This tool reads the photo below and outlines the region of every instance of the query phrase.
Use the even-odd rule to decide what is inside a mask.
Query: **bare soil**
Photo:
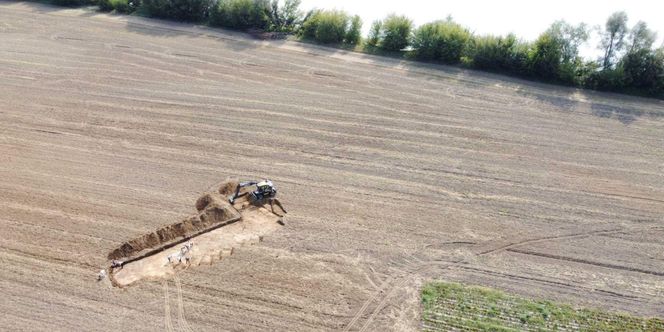
[[[272,233],[284,225],[282,213],[271,210],[269,203],[263,202],[250,202],[247,194],[252,188],[247,186],[241,190],[232,204],[227,201],[229,194],[234,193],[239,182],[233,179],[221,183],[218,190],[203,194],[195,203],[198,213],[179,222],[161,228],[155,231],[126,242],[108,254],[108,260],[120,261],[119,267],[113,264],[107,269],[110,280],[114,286],[125,287],[144,279],[156,280],[174,275],[177,271],[196,267],[202,264],[211,264],[232,254],[235,248],[249,244],[255,244],[261,241],[265,235]]]
[[[117,248],[111,251],[107,256],[109,260],[120,260],[126,263],[128,259],[137,259],[141,256],[150,255],[154,251],[170,247],[203,233],[241,220],[242,216],[238,210],[249,205],[246,196],[236,201],[233,207],[227,200],[227,188],[237,185],[237,181],[227,181],[221,185],[219,191],[206,193],[197,199],[195,205],[197,213],[186,218],[181,221],[163,227],[125,242]]]
[[[416,330],[421,327],[418,291],[423,281],[441,279],[497,288],[521,296],[651,316],[664,317],[664,103],[660,101],[576,90],[445,67],[410,63],[286,41],[258,41],[247,35],[189,25],[25,3],[0,2],[0,263],[0,330],[265,331],[345,330],[350,331]],[[273,180],[288,211],[285,227],[264,236],[260,244],[239,247],[235,238],[209,239],[224,260],[183,270],[159,280],[145,280],[121,289],[94,280],[98,270],[108,265],[107,254],[129,240],[178,222],[194,212],[191,205],[213,182],[228,176]],[[224,256],[223,249],[232,247],[234,255]]]
[[[209,265],[229,256],[239,247],[259,243],[265,235],[273,232],[282,227],[277,222],[281,219],[264,207],[252,207],[242,211],[242,219],[237,222],[218,228],[195,237],[190,240],[194,247],[186,253],[187,260],[168,260],[168,256],[180,254],[181,246],[176,246],[141,259],[129,263],[116,270],[111,276],[116,286],[124,287],[144,279],[163,279],[185,269],[191,269],[201,265]]]

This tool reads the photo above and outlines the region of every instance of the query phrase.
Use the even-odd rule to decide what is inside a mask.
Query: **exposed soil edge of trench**
[[[234,191],[238,183],[236,179],[227,179],[219,185],[215,192],[206,193],[197,200],[195,205],[198,213],[183,220],[163,227],[157,230],[125,242],[117,248],[111,251],[106,257],[110,260],[122,260],[126,263],[130,261],[134,261],[174,246],[191,238],[237,221],[241,219],[240,213],[226,201],[226,197]]]

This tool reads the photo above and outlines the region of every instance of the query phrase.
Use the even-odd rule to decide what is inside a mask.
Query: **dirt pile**
[[[232,195],[235,191],[236,189],[239,184],[239,180],[235,178],[227,178],[225,181],[221,182],[218,186],[217,192],[224,197]]]
[[[179,270],[197,266],[211,264],[231,255],[236,248],[259,243],[264,235],[272,233],[284,225],[280,216],[263,205],[250,202],[247,194],[237,199],[232,206],[228,201],[228,197],[234,193],[238,184],[237,180],[228,179],[200,197],[195,204],[198,213],[180,222],[163,227],[156,231],[126,242],[109,254],[108,258],[114,260],[122,260],[120,266],[110,268],[109,278],[114,286],[124,287],[143,279],[154,279],[163,278],[174,274]],[[183,241],[188,242],[181,247]],[[250,189],[245,188],[242,193]]]
[[[233,192],[238,182],[230,179],[221,183],[217,192],[206,193],[197,200],[195,205],[198,213],[181,221],[161,228],[157,230],[126,242],[108,254],[108,260],[114,260],[125,259],[138,255],[145,250],[183,241],[199,232],[210,228],[211,227],[234,222],[240,219],[240,213],[228,203],[226,196]]]
[[[129,261],[119,269],[112,269],[109,277],[113,285],[120,287],[125,287],[145,279],[152,280],[166,278],[175,274],[179,271],[203,265],[209,265],[222,260],[231,255],[239,248],[260,243],[263,237],[276,231],[283,226],[279,223],[280,218],[264,207],[259,207],[241,210],[242,216],[241,221],[235,222],[223,227],[216,228],[190,239],[193,244],[182,260],[168,258],[178,256],[181,250],[179,245],[143,256],[139,259]]]

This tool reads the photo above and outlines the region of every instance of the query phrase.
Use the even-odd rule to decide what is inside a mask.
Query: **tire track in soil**
[[[383,288],[388,286],[394,280],[394,276],[390,276],[384,283],[382,283],[377,292],[374,293],[362,306],[347,325],[344,327],[343,331],[349,331],[352,326],[357,322],[364,312],[373,301],[383,292]]]
[[[343,154],[354,155],[369,165],[387,164],[383,168],[388,168],[391,162],[382,162],[382,158],[398,160],[410,159],[400,154],[400,142],[384,139],[395,134],[392,128],[422,129],[422,132],[445,132],[445,137],[458,134],[456,128],[438,125],[454,123],[469,129],[480,128],[496,136],[489,139],[489,148],[475,147],[475,140],[480,138],[472,137],[462,142],[452,141],[439,147],[425,143],[433,139],[428,134],[414,138],[404,138],[409,144],[417,144],[423,151],[412,158],[421,161],[422,172],[406,173],[394,178],[400,180],[416,179],[410,191],[424,187],[418,177],[424,177],[424,166],[440,164],[443,157],[433,157],[437,155],[445,155],[446,159],[452,159],[446,155],[460,155],[452,152],[466,150],[463,158],[459,157],[459,162],[467,160],[470,169],[475,163],[484,163],[488,155],[513,156],[522,157],[519,162],[528,167],[531,165],[547,165],[550,171],[558,166],[577,166],[590,173],[596,170],[597,178],[615,176],[626,181],[637,178],[637,173],[650,172],[650,177],[656,180],[652,182],[655,185],[660,182],[657,172],[660,168],[658,155],[659,148],[651,142],[647,148],[637,142],[651,141],[661,128],[659,125],[640,121],[620,129],[620,134],[608,136],[603,133],[613,128],[608,120],[591,121],[587,119],[592,116],[589,109],[591,104],[584,99],[583,105],[573,106],[577,93],[584,96],[582,92],[569,92],[565,89],[552,88],[548,86],[520,84],[519,81],[496,79],[492,75],[476,75],[455,70],[433,70],[427,65],[401,66],[397,61],[377,61],[377,64],[369,65],[373,61],[363,56],[363,61],[348,61],[334,58],[346,52],[338,54],[326,50],[305,52],[312,49],[304,45],[286,43],[284,48],[278,46],[281,44],[249,42],[232,34],[228,35],[204,29],[193,33],[176,25],[174,28],[159,28],[168,23],[141,23],[141,31],[137,31],[135,22],[113,19],[101,19],[96,15],[94,17],[67,17],[72,13],[47,10],[48,14],[37,14],[34,8],[22,6],[16,9],[2,5],[1,20],[11,22],[14,29],[26,34],[14,38],[13,35],[2,36],[14,50],[10,52],[38,50],[41,44],[50,46],[46,55],[10,54],[9,58],[41,63],[32,66],[8,63],[10,73],[32,72],[29,76],[46,77],[54,80],[46,85],[63,87],[62,97],[44,97],[44,92],[34,93],[32,98],[38,102],[16,97],[21,94],[21,90],[38,88],[38,84],[28,83],[10,77],[3,92],[8,91],[8,100],[16,99],[5,107],[7,112],[6,122],[16,123],[14,119],[35,128],[46,129],[43,122],[27,120],[28,115],[23,116],[23,107],[33,105],[36,114],[46,114],[46,107],[54,106],[57,109],[50,111],[58,115],[58,123],[49,122],[47,127],[57,127],[56,124],[66,128],[66,125],[83,138],[55,140],[59,142],[47,158],[26,155],[20,158],[20,161],[34,161],[34,170],[45,169],[49,167],[41,167],[44,162],[52,163],[53,172],[63,168],[65,164],[80,162],[89,155],[99,163],[99,152],[104,152],[101,164],[109,158],[105,157],[119,147],[112,144],[118,137],[123,137],[124,143],[135,143],[138,147],[127,152],[113,165],[143,166],[140,160],[159,160],[161,167],[151,167],[157,174],[152,177],[168,178],[174,177],[171,169],[185,169],[202,176],[221,171],[242,170],[241,166],[229,168],[227,165],[217,166],[218,162],[213,163],[211,158],[191,157],[196,153],[183,149],[194,147],[208,155],[214,140],[208,139],[212,130],[222,131],[227,124],[216,126],[216,128],[193,124],[201,118],[191,116],[197,106],[191,105],[199,101],[203,104],[208,103],[211,109],[224,103],[222,100],[214,99],[205,96],[219,94],[220,85],[213,82],[221,82],[229,87],[223,89],[224,97],[235,97],[233,104],[239,108],[270,108],[271,115],[290,107],[284,106],[290,99],[308,101],[304,104],[315,104],[307,99],[317,99],[312,97],[319,96],[325,100],[315,103],[316,108],[299,109],[298,113],[311,118],[305,119],[310,129],[305,132],[296,126],[289,126],[289,119],[280,114],[276,128],[287,128],[269,145],[281,148],[315,136],[316,133],[330,130],[323,121],[312,122],[318,119],[343,116],[343,121],[354,119],[371,123],[371,130],[366,132],[352,128],[346,130],[347,135],[334,136],[329,139],[331,143],[351,141],[351,137],[358,137],[358,134],[372,141],[368,146],[376,149],[372,155],[352,151]],[[404,262],[398,266],[381,266],[387,268],[387,276],[381,275],[377,285],[363,291],[367,298],[373,294],[352,324],[345,330],[361,328],[364,330],[385,323],[382,315],[392,310],[392,306],[404,298],[412,299],[415,281],[420,282],[420,277],[439,274],[437,268],[455,263],[438,261],[431,271],[426,268],[426,264],[432,264],[431,261]],[[614,197],[621,206],[601,212],[611,214],[605,218],[597,215],[604,205],[593,205],[598,200],[604,201],[606,197],[597,194],[587,194],[594,198],[582,201],[563,197],[562,190],[568,187],[552,185],[549,182],[542,183],[538,177],[529,177],[524,178],[529,184],[517,196],[532,198],[536,196],[539,205],[534,205],[531,200],[533,214],[548,215],[552,216],[561,211],[577,217],[592,216],[591,221],[603,222],[598,219],[621,220],[621,222],[631,222],[634,217],[654,219],[660,210],[647,211],[635,216],[631,214],[639,211],[623,199],[638,199],[636,196],[653,197],[634,188],[634,193],[639,193],[633,198]],[[366,195],[374,189],[363,181],[368,173],[363,173],[361,167],[350,162],[342,164],[336,159],[334,167],[324,167],[316,160],[306,160],[301,169],[291,166],[292,172],[284,172],[278,168],[274,172],[277,176],[289,174],[289,187],[300,187],[309,182],[321,180],[321,186],[331,182],[325,177],[342,174],[359,184],[351,195]],[[75,105],[71,101],[86,100],[90,97],[73,92],[66,92],[86,85],[83,81],[108,81],[102,74],[106,73],[116,76],[106,88],[98,84],[86,89],[89,94],[99,90],[107,92],[96,93],[98,100],[114,99],[108,103],[125,110],[120,116],[96,116],[90,127],[86,123],[84,128],[76,124],[67,124],[69,118],[79,119],[78,107],[86,107],[83,103]],[[57,208],[74,212],[84,211],[81,207],[94,207],[83,215],[103,215],[106,224],[120,217],[94,205],[88,198],[84,203],[70,203],[65,199],[73,197],[70,191],[90,187],[84,184],[72,184],[66,198],[54,198],[59,190],[48,190],[48,201]],[[331,83],[332,81],[323,78],[309,78],[306,74],[308,68],[317,68],[334,74],[342,74],[359,85],[363,79],[369,78],[367,85],[376,87],[369,88],[358,88],[356,93],[345,99],[346,105],[337,106],[340,95],[349,94],[346,86],[331,88],[316,82]],[[177,119],[189,116],[181,121],[147,121],[155,124],[145,125],[143,130],[150,133],[163,132],[173,135],[135,135],[136,126],[143,116],[133,116],[148,111],[135,109],[132,104],[140,104],[149,109],[159,109]],[[49,187],[59,181],[45,180],[47,175],[26,178],[28,174],[6,169],[8,185],[20,177],[13,177],[20,173],[28,185],[25,195],[13,189],[9,190],[11,201],[18,202],[20,198],[29,195],[36,197],[37,183]],[[12,129],[12,133],[5,133],[8,143],[0,148],[12,155],[14,147],[30,146],[35,152],[47,150],[41,144],[39,148],[32,146],[32,141],[44,141],[44,136]],[[134,85],[144,89],[133,91],[119,88],[120,76],[172,78],[173,85],[151,84],[149,80]],[[470,257],[483,249],[497,248],[506,244],[509,248],[518,248],[518,246],[507,242],[510,240],[516,241],[521,239],[509,237],[499,242],[484,242],[481,246],[465,248],[471,250],[466,258],[475,265],[475,260]],[[62,31],[58,36],[95,36],[87,41],[61,40],[59,42],[44,43],[41,41],[52,33],[48,27],[51,23]],[[217,309],[211,306],[198,305],[199,298],[188,297],[188,313],[191,321],[206,320],[198,313]],[[265,67],[248,70],[246,64],[238,65],[241,69],[225,63],[215,66],[215,62],[222,62],[220,58],[237,60],[239,53],[242,57]],[[105,48],[108,42],[120,41],[139,49],[109,52],[96,52],[101,41]],[[103,195],[101,203],[94,204],[115,203],[117,200],[121,204],[112,204],[114,209],[126,209],[128,212],[133,208],[117,195],[123,191],[118,190],[112,195]],[[254,88],[254,85],[259,85],[256,94],[264,99],[282,101],[278,105],[272,103],[256,104],[243,92],[244,87]],[[589,132],[589,134],[565,137],[572,129],[567,128],[561,134],[554,127],[566,122],[574,115],[572,128],[585,129],[578,132]],[[82,141],[91,145],[81,151],[100,150],[88,153],[79,153],[77,157],[62,158],[71,148],[69,145],[78,146]],[[481,176],[484,174],[499,174],[512,164],[507,162],[497,162],[495,169],[474,169]],[[640,161],[621,162],[614,156],[631,154],[631,149],[642,152],[645,157],[640,157]],[[205,145],[184,138],[192,132],[181,128],[204,129],[205,131],[197,136],[205,137]],[[178,91],[176,85],[184,81],[195,81],[189,88],[181,92],[190,92],[189,94],[178,94],[172,97],[168,93],[171,89]],[[235,149],[221,151],[225,156],[233,155],[237,159],[245,158],[240,164],[251,164],[254,156],[236,154]],[[472,182],[477,180],[459,180],[460,185],[476,185],[491,191],[492,188],[501,186],[497,182],[480,184]],[[154,94],[143,91],[152,88],[159,92],[155,99],[166,99],[168,101],[152,104],[151,102],[138,103],[133,100],[152,99]],[[594,94],[587,97],[591,102],[613,103],[614,98]],[[251,124],[234,117],[229,129],[238,131]],[[116,169],[102,171],[91,163],[90,171],[78,172],[86,176],[88,173],[111,175]],[[616,146],[602,154],[592,151],[598,143],[609,145],[613,140]],[[183,54],[196,54],[206,63],[199,63],[199,59],[185,59],[172,51],[182,48]],[[444,203],[455,212],[479,212],[470,208]],[[114,60],[122,57],[125,53],[135,53],[137,56],[129,55],[126,67],[114,65],[118,62]],[[320,176],[308,175],[301,179],[296,175],[309,169],[322,170]],[[278,160],[298,165],[303,153]],[[529,192],[540,192],[536,186],[550,187],[557,191],[546,191],[546,194],[528,195]],[[284,81],[294,82],[290,88],[274,89],[276,92],[267,92]],[[412,198],[407,203],[426,205],[406,189],[405,195]],[[638,105],[634,107],[648,108],[642,102],[631,102],[631,98],[617,105]],[[172,320],[166,283],[164,305],[168,307],[169,320]],[[267,118],[261,111],[252,111],[249,118]],[[470,219],[471,227],[484,227],[483,221]],[[631,171],[621,171],[620,176],[611,173],[613,168],[630,168]],[[313,205],[312,201],[303,198],[301,206],[308,209]],[[10,137],[29,137],[27,144],[19,145],[16,142],[25,143]],[[118,178],[116,183],[127,183],[131,178],[108,177],[109,180]],[[521,178],[517,167],[507,178]],[[244,318],[231,312],[228,317],[237,322]],[[441,170],[431,167],[426,173],[438,175]],[[135,226],[130,223],[120,225],[125,232]],[[232,117],[235,111],[221,110],[214,115],[222,113]],[[376,179],[377,186],[384,188],[387,180]],[[38,67],[46,70],[47,74],[25,68]],[[128,94],[134,98],[115,99],[116,95]],[[140,323],[145,316],[126,317]],[[204,38],[176,38],[179,34],[193,37],[204,37],[211,40],[203,40]],[[150,157],[133,158],[145,150]],[[313,115],[319,110],[330,109],[319,117]],[[181,75],[191,71],[193,77],[187,80]],[[124,137],[122,130],[125,129],[131,132],[131,138]],[[583,158],[574,158],[583,152],[593,153]],[[188,282],[188,292],[196,289],[196,285]],[[399,259],[410,254],[410,251],[395,255]],[[394,99],[407,99],[395,105],[390,105]],[[616,161],[615,165],[605,166],[605,160]],[[397,193],[383,195],[391,201]],[[237,301],[243,299],[242,291],[237,291]],[[72,52],[80,55],[72,61],[69,57]],[[536,131],[528,128],[534,123],[539,123]],[[77,69],[75,65],[80,60],[85,67]],[[414,245],[436,241],[429,238]],[[247,329],[258,328],[259,325],[247,324]],[[188,104],[171,111],[175,104]],[[554,227],[559,220],[552,220],[549,230]],[[526,153],[516,149],[532,150],[537,153]],[[309,241],[309,235],[302,236],[302,242]],[[413,164],[402,163],[401,168],[407,168]],[[290,140],[290,134],[303,140]],[[39,216],[28,215],[27,218],[37,220]],[[344,320],[334,324],[343,328]],[[464,257],[446,257],[450,261]],[[286,316],[273,320],[294,319]],[[156,116],[155,119],[164,120],[166,116]],[[150,294],[158,303],[162,299]],[[257,77],[260,72],[266,76],[262,79]],[[371,321],[363,321],[371,313]],[[420,122],[430,119],[431,125]],[[491,255],[479,260],[491,260]],[[347,309],[352,314],[356,306]],[[415,121],[406,121],[405,118],[415,118]],[[555,149],[552,153],[538,153]],[[513,121],[523,115],[523,120]],[[97,144],[101,139],[106,145]],[[382,112],[393,107],[396,110]],[[510,206],[521,203],[505,203]],[[89,112],[96,113],[101,107]],[[261,150],[268,149],[264,143]],[[3,23],[0,23],[0,30],[3,30]],[[376,135],[375,138],[370,138],[369,134]],[[55,80],[63,76],[67,79]],[[564,202],[564,207],[556,206]],[[290,325],[290,330],[298,329]],[[566,105],[573,104],[568,110]],[[165,144],[173,149],[164,148]],[[528,286],[529,282],[520,281]],[[172,70],[173,74],[168,74],[168,70]],[[575,139],[580,136],[587,139]],[[203,161],[202,165],[198,165],[198,161]],[[547,211],[547,213],[536,213],[540,211]],[[435,253],[433,247],[429,253]],[[316,164],[316,169],[309,165]],[[204,93],[193,94],[203,90]],[[564,139],[558,139],[556,136],[564,137]],[[425,259],[436,258],[435,255]],[[13,89],[10,86],[21,86]],[[282,163],[279,167],[286,168]],[[624,193],[631,194],[627,189]],[[160,31],[166,35],[160,36]],[[200,75],[204,69],[205,75]],[[577,186],[571,186],[577,191]],[[136,200],[146,202],[144,199]],[[170,325],[173,330],[173,322]]]
[[[361,327],[360,331],[365,331],[375,316],[380,310],[381,304],[385,303],[393,293],[397,289],[401,286],[416,272],[420,271],[430,265],[425,264],[433,261],[427,261],[425,262],[417,259],[415,255],[422,252],[424,248],[402,258],[406,263],[402,265],[406,267],[399,277],[390,276],[380,287],[378,291],[373,294],[362,306],[347,325],[345,326],[343,331],[349,331],[362,316],[370,305],[382,294],[388,293],[384,295],[379,303],[363,326]],[[419,262],[418,266],[413,267],[414,264],[408,260],[408,256],[414,258]],[[390,285],[395,279],[399,280],[397,284],[390,287]]]
[[[403,276],[397,284],[390,288],[388,293],[384,296],[359,330],[361,332],[366,331],[375,318],[378,313],[384,308],[388,301],[395,292],[400,289],[413,277],[418,273],[424,272],[429,269],[436,267],[441,268],[446,268],[450,266],[459,263],[457,262],[453,262],[439,266],[440,262],[438,261],[431,261],[427,263],[425,261],[421,266],[417,267],[412,271]]]
[[[515,247],[535,243],[539,243],[543,242],[559,240],[564,239],[572,239],[586,237],[594,235],[605,234],[610,234],[622,232],[628,230],[632,232],[638,231],[637,229],[615,228],[616,229],[601,230],[563,235],[543,237],[512,242],[493,248],[481,251],[474,256],[482,256],[490,254],[501,251],[508,250]],[[498,241],[492,241],[489,243],[494,243]],[[646,228],[649,230],[654,228]],[[660,227],[654,227],[655,229]]]
[[[315,71],[320,71],[320,68],[314,67],[307,65],[299,65],[305,68],[304,72],[309,76],[315,77],[317,76],[311,73]],[[363,92],[365,95],[377,98],[385,99],[385,97],[383,96],[376,95]],[[146,57],[144,60],[151,61],[157,61],[160,63],[164,61],[162,61],[153,59],[153,58]],[[264,80],[258,80],[253,83],[266,85]],[[419,98],[423,98],[423,96],[416,94],[412,94]],[[164,55],[160,52],[158,53],[153,53],[156,55]],[[361,91],[353,90],[349,90],[358,93]],[[360,77],[356,77],[363,80],[366,77]],[[172,71],[177,75],[182,75],[174,71]],[[399,102],[399,100],[394,99],[393,102]],[[138,64],[131,63],[129,64],[138,66]],[[380,107],[380,105],[372,105],[375,107]],[[321,95],[327,95],[329,94],[321,93]],[[147,53],[147,50],[140,50]],[[150,67],[150,69],[157,70],[157,69]],[[236,76],[235,79],[242,78]],[[431,98],[433,102],[436,99]],[[400,112],[408,113],[409,112],[401,111]],[[210,63],[212,64],[219,65],[216,63]],[[275,77],[270,76],[271,79]],[[419,105],[422,106],[428,106],[426,105]],[[398,111],[396,108],[394,111]],[[136,54],[130,54],[133,55],[138,55]],[[436,91],[435,89],[431,91]]]
[[[644,300],[644,297],[620,293],[612,291],[593,288],[591,287],[579,286],[567,283],[557,281],[531,277],[516,275],[493,270],[461,265],[456,265],[455,268],[483,274],[487,274],[505,278],[508,279],[517,279],[531,281],[574,289],[578,289],[586,291],[599,292],[610,296],[614,296],[619,298],[634,299],[639,299]]]
[[[654,271],[643,269],[607,263],[598,262],[585,259],[564,256],[537,252],[526,250],[512,249],[508,249],[505,251],[512,252],[527,255],[535,256],[570,262],[585,264],[604,268],[615,269],[646,274],[655,276],[664,277],[664,272]]]
[[[178,324],[181,330],[185,332],[192,332],[194,331],[190,326],[185,318],[184,305],[183,301],[181,283],[180,278],[176,275],[174,275],[174,279],[176,286],[177,291],[178,311]]]
[[[170,332],[174,331],[173,326],[171,319],[171,313],[169,299],[169,294],[168,283],[166,280],[162,282],[164,291],[164,322],[166,331]]]
[[[404,264],[408,268],[398,277],[389,279],[382,285],[380,289],[371,296],[353,316],[349,323],[344,327],[343,331],[349,331],[360,319],[373,302],[380,298],[380,300],[365,322],[358,331],[362,332],[366,331],[377,315],[384,307],[392,295],[418,273],[421,273],[433,268],[444,269],[461,264],[466,263],[468,259],[458,259],[460,260],[448,261],[434,260],[422,261],[418,264]],[[563,235],[537,238],[519,241],[501,245],[491,249],[481,251],[471,256],[478,257],[489,255],[501,251],[511,251],[512,248],[529,244],[551,241],[581,238],[596,235],[602,235],[618,233],[629,233],[663,229],[664,227],[658,226],[653,227],[633,228],[626,227],[606,230],[601,230]],[[430,244],[403,258],[408,262],[407,257],[416,258],[416,255],[421,253],[432,245]],[[610,293],[615,296],[623,296],[622,294],[614,293]],[[396,284],[390,285],[393,280],[397,280]],[[498,241],[491,241],[492,244]],[[602,267],[613,268],[609,266]]]

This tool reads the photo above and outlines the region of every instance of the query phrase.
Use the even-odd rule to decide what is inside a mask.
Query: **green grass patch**
[[[423,331],[448,331],[452,330],[504,332],[515,331],[664,331],[664,320],[653,318],[645,318],[593,309],[578,309],[567,305],[545,301],[528,299],[506,294],[500,291],[476,286],[467,286],[455,283],[433,282],[424,286],[421,292],[421,298],[423,306]]]

